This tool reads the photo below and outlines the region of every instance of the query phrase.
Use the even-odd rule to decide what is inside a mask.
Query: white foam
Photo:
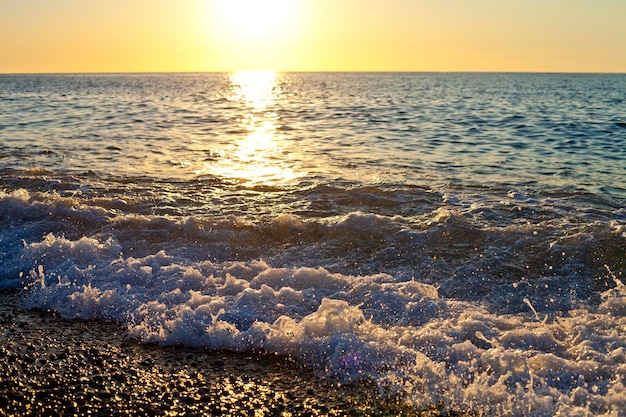
[[[365,377],[377,383],[382,394],[401,394],[417,408],[438,405],[445,409],[491,415],[622,415],[626,405],[626,291],[617,271],[601,268],[590,282],[600,282],[602,290],[589,290],[589,277],[579,271],[595,252],[616,256],[602,243],[608,239],[618,248],[624,237],[623,224],[616,220],[561,232],[558,218],[539,223],[501,219],[503,211],[517,212],[515,206],[492,207],[465,202],[458,207],[438,207],[408,217],[356,212],[320,219],[283,215],[257,222],[237,216],[156,217],[145,214],[121,214],[81,204],[72,198],[18,191],[0,195],[3,213],[2,247],[4,286],[26,286],[25,306],[54,310],[66,318],[115,320],[127,324],[130,337],[164,345],[179,344],[240,351],[262,349],[294,357],[324,374],[348,383]],[[507,259],[518,256],[525,267],[502,269]],[[277,250],[265,259],[248,255],[259,253],[266,245]],[[7,218],[21,219],[14,228]],[[367,266],[372,273],[354,272]],[[529,202],[513,195],[514,202]]]
[[[350,276],[330,273],[322,268],[272,268],[263,262],[195,263],[160,252],[141,258],[120,258],[117,242],[82,238],[75,241],[47,234],[42,241],[27,245],[26,254],[47,267],[33,271],[37,279],[27,301],[29,306],[54,309],[69,318],[122,320],[128,324],[130,335],[141,341],[237,350],[264,349],[293,356],[323,372],[347,380],[366,377],[378,382],[384,393],[402,392],[418,408],[440,403],[452,409],[492,414],[533,415],[619,414],[623,408],[626,347],[626,306],[623,284],[605,292],[600,307],[575,310],[552,321],[538,321],[533,314],[523,316],[495,314],[479,304],[442,299],[434,286],[416,282],[396,282],[388,275]]]

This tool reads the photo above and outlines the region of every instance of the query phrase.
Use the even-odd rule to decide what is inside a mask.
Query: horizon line
[[[127,75],[170,74],[224,74],[248,71],[254,72],[269,71],[280,73],[354,73],[403,74],[490,74],[569,74],[574,75],[578,74],[614,75],[626,75],[626,71],[540,71],[492,70],[494,71],[476,70],[284,70],[262,69],[241,69],[237,70],[225,70],[171,71],[74,71],[32,72],[0,72],[0,75],[109,75]]]

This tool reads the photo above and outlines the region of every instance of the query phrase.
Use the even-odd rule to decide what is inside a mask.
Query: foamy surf
[[[586,250],[599,251],[598,240],[612,239],[613,244],[623,244],[623,226],[611,221],[602,228],[596,221],[591,230],[560,238],[525,224],[520,226],[478,227],[466,218],[475,218],[475,208],[462,213],[441,209],[409,219],[354,212],[344,216],[313,220],[284,215],[260,224],[235,218],[169,218],[132,214],[124,215],[102,208],[70,204],[66,198],[18,190],[1,196],[4,219],[20,218],[34,230],[20,226],[19,244],[4,255],[4,286],[23,286],[26,307],[54,310],[66,319],[111,320],[126,324],[129,336],[141,342],[222,349],[242,352],[259,350],[288,355],[315,369],[320,374],[346,382],[368,379],[376,382],[382,395],[400,395],[417,409],[438,405],[448,409],[489,414],[544,415],[620,414],[624,407],[626,289],[609,268],[602,266],[589,283],[567,275],[573,268],[591,268],[580,255]],[[517,255],[531,258],[541,245],[545,260],[555,251],[562,264],[549,276],[504,275],[504,251],[518,251],[522,246],[531,252]],[[264,258],[228,260],[233,254],[250,252],[246,245],[260,245],[265,240]],[[415,269],[410,276],[406,263],[394,264],[395,258],[412,247]],[[336,264],[350,258],[359,259],[365,249],[371,259],[361,267]],[[44,221],[58,229],[38,240],[33,238]],[[449,239],[457,240],[448,253],[442,251],[438,259],[430,253]],[[476,254],[477,263],[470,265],[457,259],[462,249]],[[355,275],[349,271],[377,269],[390,271]],[[12,228],[5,220],[3,240]]]

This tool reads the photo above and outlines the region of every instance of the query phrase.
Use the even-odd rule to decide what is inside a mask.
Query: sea
[[[0,290],[18,292],[23,307],[55,311],[60,318],[118,322],[127,328],[128,337],[141,343],[285,355],[342,385],[367,380],[384,396],[399,396],[416,410],[428,408],[485,415],[580,416],[626,416],[626,74],[452,73],[290,73],[247,71],[230,73],[0,75]]]

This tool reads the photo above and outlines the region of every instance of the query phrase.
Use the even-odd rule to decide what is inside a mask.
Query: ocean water
[[[240,72],[229,74],[0,75],[0,290],[19,290],[26,307],[57,310],[64,318],[114,320],[127,324],[130,336],[142,342],[245,351],[262,350],[290,356],[341,384],[367,379],[377,384],[382,395],[401,395],[417,409],[432,406],[487,415],[626,416],[626,74],[409,74]]]

